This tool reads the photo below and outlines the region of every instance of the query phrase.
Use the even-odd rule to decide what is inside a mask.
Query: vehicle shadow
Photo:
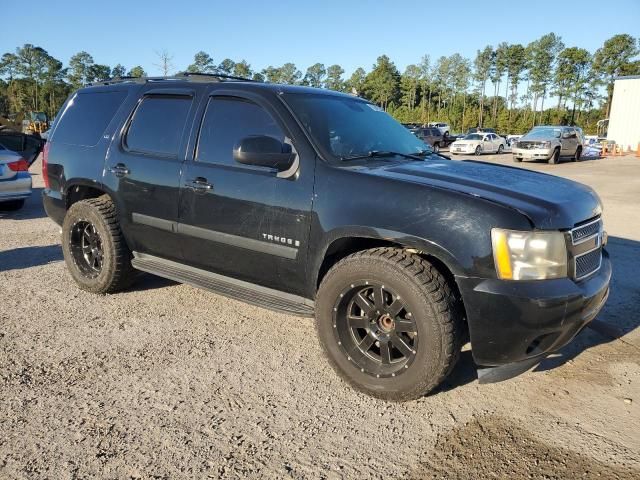
[[[33,188],[31,196],[27,198],[24,206],[19,210],[9,210],[0,202],[0,221],[4,219],[21,220],[29,220],[47,217],[42,201],[42,192],[43,188]]]
[[[54,245],[22,247],[4,251],[0,251],[0,272],[15,270],[19,270],[37,266],[41,266],[63,260],[62,247],[58,244],[52,244]]]
[[[544,371],[552,369],[564,364],[590,348],[614,341],[634,331],[640,327],[640,313],[637,308],[640,303],[640,278],[637,274],[640,269],[640,242],[618,237],[609,237],[607,248],[612,262],[613,272],[609,298],[597,318],[568,345],[555,354],[542,361],[533,371]],[[634,345],[640,352],[640,341],[634,340]]]
[[[142,291],[153,290],[167,287],[179,284],[178,282],[168,279],[144,272],[139,272],[138,276],[132,286],[127,289],[127,291]]]

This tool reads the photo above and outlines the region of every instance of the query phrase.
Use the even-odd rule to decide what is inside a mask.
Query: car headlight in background
[[[567,277],[567,252],[564,234],[560,232],[530,231],[518,231],[493,228],[491,232],[494,260],[498,278],[505,280],[538,280]]]

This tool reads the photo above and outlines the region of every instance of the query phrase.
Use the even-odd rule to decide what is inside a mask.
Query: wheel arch
[[[437,244],[418,237],[404,235],[394,232],[385,232],[348,234],[334,235],[326,244],[316,262],[312,277],[314,281],[313,288],[315,294],[322,280],[331,267],[344,258],[358,251],[381,247],[392,247],[411,251],[432,262],[443,274],[449,280],[455,285],[455,275],[463,272],[460,264],[448,250]]]
[[[104,195],[108,195],[111,197],[100,185],[94,183],[83,181],[76,181],[74,182],[69,182],[65,189],[65,209],[68,210],[76,202],[92,198],[97,198]]]

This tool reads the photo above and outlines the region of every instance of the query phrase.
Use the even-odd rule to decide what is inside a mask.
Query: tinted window
[[[126,144],[129,149],[135,151],[173,157],[177,156],[187,118],[192,101],[191,97],[185,96],[146,96],[137,108],[129,128],[126,138]]]
[[[126,95],[126,91],[105,91],[98,92],[79,93],[69,101],[65,110],[59,121],[52,139],[58,142],[75,145],[90,146],[96,145],[110,122],[115,113],[122,103]]]
[[[413,154],[432,150],[427,145],[409,132],[399,123],[379,107],[356,97],[320,94],[285,94],[284,97],[304,127],[325,154],[338,160],[353,156],[367,155],[372,151],[388,151]]]
[[[233,148],[242,139],[249,136],[262,135],[273,137],[284,143],[284,134],[270,114],[257,104],[239,98],[223,97],[213,97],[209,101],[202,124],[198,145],[197,160],[212,163],[230,164],[240,165],[233,160]]]

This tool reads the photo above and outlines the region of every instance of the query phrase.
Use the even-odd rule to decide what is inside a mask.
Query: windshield
[[[547,127],[543,128],[536,128],[529,132],[526,136],[527,139],[534,139],[557,138],[561,138],[561,128],[556,128]]]
[[[464,140],[482,140],[482,135],[478,134],[469,134],[464,137]]]
[[[335,159],[365,155],[371,152],[397,152],[401,154],[414,154],[432,151],[431,147],[427,145],[380,108],[361,99],[321,94],[304,94],[290,93],[284,95],[285,100],[292,108],[298,118],[314,141],[324,153]]]

